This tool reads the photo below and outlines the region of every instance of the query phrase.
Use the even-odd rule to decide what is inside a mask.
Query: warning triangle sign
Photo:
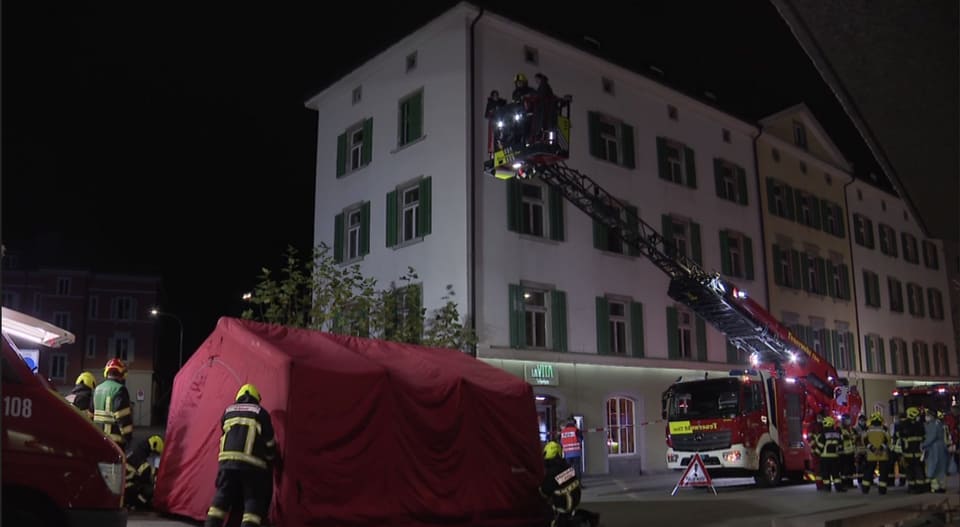
[[[678,483],[671,494],[675,495],[678,489],[682,487],[709,487],[716,495],[716,491],[712,483],[712,480],[700,455],[696,453],[693,459],[689,462]]]

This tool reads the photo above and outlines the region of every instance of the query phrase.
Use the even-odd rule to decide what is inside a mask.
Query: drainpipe
[[[860,329],[859,308],[857,300],[856,276],[857,272],[854,263],[854,249],[853,245],[854,231],[854,226],[847,213],[847,233],[848,244],[850,249],[851,291],[851,300],[854,304],[855,314],[855,318],[856,338],[853,347],[857,351],[856,356],[858,360],[862,359],[859,346],[861,333]],[[851,175],[849,181],[845,183],[843,187],[844,207],[845,212],[849,212],[849,202],[847,190],[850,185],[854,182],[855,178]],[[866,401],[865,381],[861,381],[861,396],[865,405]],[[866,413],[866,407],[862,410]],[[852,365],[856,368],[856,364]]]
[[[469,305],[469,320],[471,332],[476,336],[477,328],[476,320],[477,316],[476,272],[477,266],[477,236],[476,231],[477,215],[476,194],[477,190],[476,173],[477,162],[476,155],[476,119],[477,111],[476,107],[475,52],[475,27],[485,11],[482,6],[470,26],[469,47],[470,56],[469,89],[469,106],[470,115],[468,120],[470,128],[469,137],[469,163],[468,170],[470,187],[469,191],[470,201],[470,230],[469,234],[470,246],[469,278],[468,293],[470,298]],[[470,355],[477,357],[477,343],[471,346]]]
[[[762,189],[758,158],[758,142],[759,138],[762,133],[762,129],[757,126],[757,133],[753,138],[753,157],[755,176],[758,193],[758,211],[761,239],[762,255],[761,260],[763,267],[765,298],[767,309],[771,311],[770,296],[770,283],[768,279],[768,265],[766,257],[766,241],[762,202]]]

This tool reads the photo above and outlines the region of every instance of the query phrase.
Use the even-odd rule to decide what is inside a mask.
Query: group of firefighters
[[[846,413],[838,420],[829,415],[818,416],[817,425],[810,438],[813,452],[819,459],[820,473],[816,476],[817,490],[846,492],[857,482],[864,495],[873,487],[875,475],[879,494],[885,494],[899,473],[899,486],[906,485],[908,493],[945,493],[948,469],[959,464],[958,453],[960,449],[960,406],[954,405],[949,413],[911,407],[897,417],[891,433],[886,426],[881,412],[874,412],[869,419],[861,415],[855,425]]]

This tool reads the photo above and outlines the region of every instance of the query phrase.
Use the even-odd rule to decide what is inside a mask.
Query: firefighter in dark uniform
[[[862,490],[864,478],[872,481],[874,477],[874,468],[867,468],[865,436],[868,430],[867,419],[865,415],[861,414],[853,428],[855,442],[854,475]],[[876,463],[870,466],[875,467]]]
[[[253,384],[244,384],[238,392],[234,404],[227,407],[221,419],[222,434],[218,459],[219,465],[216,481],[217,492],[208,511],[205,527],[220,527],[231,506],[242,500],[243,506],[242,527],[260,526],[266,518],[272,495],[272,464],[276,456],[276,442],[269,412],[260,405],[261,395]]]
[[[885,426],[881,412],[875,412],[871,417],[864,439],[866,454],[865,476],[861,482],[862,493],[869,493],[872,483],[874,467],[879,467],[878,486],[878,491],[881,495],[886,494],[888,486],[891,469],[892,440]]]
[[[903,465],[902,452],[902,437],[901,433],[903,424],[906,419],[905,413],[901,412],[894,417],[894,422],[891,436],[893,447],[890,459],[893,468],[891,472],[891,484],[896,479],[896,485],[901,487],[906,485],[906,470]]]
[[[831,483],[838,492],[846,492],[846,488],[842,481],[839,466],[839,458],[842,447],[842,434],[835,426],[834,417],[826,416],[823,420],[823,430],[814,440],[814,451],[819,457],[821,476],[823,483],[823,488],[818,490],[831,492]]]
[[[126,367],[120,359],[114,358],[108,361],[104,370],[105,381],[96,387],[94,394],[94,423],[102,427],[103,432],[122,448],[131,443],[133,431],[133,422],[131,410],[130,395],[125,385]]]
[[[553,518],[550,527],[560,527],[578,525],[580,520],[586,520],[592,527],[596,527],[599,523],[599,515],[582,509],[578,509],[581,497],[581,487],[579,479],[573,467],[563,458],[561,445],[553,440],[544,445],[545,474],[539,489],[541,495],[548,500],[553,510]]]
[[[162,437],[158,435],[153,435],[146,439],[142,440],[131,449],[126,452],[126,478],[124,503],[131,508],[148,508],[152,500],[156,474],[156,468],[153,463],[152,455],[162,456],[164,448],[164,442]]]
[[[856,449],[856,439],[854,431],[852,427],[852,422],[849,414],[843,414],[841,418],[840,432],[842,441],[839,459],[839,468],[842,478],[844,487],[848,489],[853,487],[856,474],[854,461]]]
[[[70,394],[65,397],[66,400],[86,414],[92,420],[94,416],[94,404],[93,395],[96,384],[95,379],[93,374],[89,372],[83,372],[77,377],[75,385]]]
[[[822,477],[822,473],[818,450],[816,444],[823,432],[823,419],[826,417],[821,413],[816,415],[816,420],[811,424],[809,436],[809,440],[811,447],[811,452],[813,456],[813,464],[811,468],[814,472],[814,479],[817,490],[824,490],[824,483]]]
[[[916,407],[909,407],[906,412],[906,420],[901,423],[900,429],[902,457],[906,465],[906,473],[908,493],[923,493],[925,489],[926,477],[922,457],[921,446],[925,436],[925,430],[920,421],[920,410]]]

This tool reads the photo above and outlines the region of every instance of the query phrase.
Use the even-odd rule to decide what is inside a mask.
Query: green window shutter
[[[866,361],[866,372],[874,372],[874,366],[873,359],[872,355],[873,345],[872,339],[868,336],[864,336],[865,351]]]
[[[833,213],[836,220],[837,231],[835,234],[842,239],[845,238],[845,227],[844,212],[841,206],[834,206]]]
[[[717,196],[722,198],[726,198],[723,188],[722,172],[721,169],[722,165],[722,161],[718,158],[713,158],[713,166],[715,185],[715,191]],[[770,198],[771,206],[772,211],[772,197]],[[768,189],[770,182],[768,179]]]
[[[805,220],[802,216],[802,207],[805,194],[803,191],[798,190],[794,192],[795,207],[796,215],[796,222],[806,225]]]
[[[337,136],[337,146],[336,169],[336,177],[340,177],[344,175],[346,171],[347,145],[346,140],[346,132]]]
[[[361,149],[361,163],[365,165],[369,164],[372,160],[373,118],[363,120],[363,143]]]
[[[644,357],[644,340],[643,313],[642,304],[638,302],[630,302],[630,327],[632,356],[639,358]]]
[[[776,215],[775,198],[775,184],[774,180],[770,178],[766,178],[767,197],[768,205],[768,210],[770,214]],[[718,192],[719,195],[719,189]]]
[[[609,303],[605,297],[596,297],[596,317],[597,339],[597,354],[609,354],[611,347],[609,324]]]
[[[811,291],[811,286],[816,284],[810,284],[809,269],[809,260],[806,253],[801,255],[802,282],[803,286],[803,290],[808,292]]]
[[[728,235],[726,230],[720,230],[719,232],[721,252],[721,262],[722,274],[730,276],[732,264],[731,261],[731,256],[729,250]]]
[[[783,185],[785,197],[784,199],[787,216],[786,217],[792,221],[796,219],[794,196],[793,189],[787,185]]]
[[[735,345],[728,340],[726,343],[726,359],[727,363],[732,364],[736,364],[739,360],[738,351]]]
[[[656,137],[658,165],[658,173],[660,178],[665,180],[672,181],[672,178],[669,171],[669,167],[667,161],[667,148],[666,139],[662,137]]]
[[[898,357],[896,351],[897,348],[895,339],[890,339],[891,357],[891,373],[895,375],[900,374],[898,361]]]
[[[848,364],[850,365],[849,370],[855,370],[859,369],[859,364],[856,358],[857,354],[856,354],[854,337],[852,332],[847,332],[844,337],[847,343]]]
[[[792,260],[793,280],[793,287],[799,290],[802,286],[801,285],[804,281],[803,274],[801,268],[801,256],[799,252],[791,249],[790,251]]]
[[[811,195],[809,197],[811,209],[811,213],[813,224],[813,228],[820,230],[822,223],[820,202],[816,197]]]
[[[409,107],[408,112],[410,135],[408,139],[408,143],[421,137],[423,130],[423,92],[420,91],[409,99]]]
[[[934,289],[927,289],[928,313],[929,312],[932,319],[936,313],[935,306]]]
[[[661,233],[664,240],[664,251],[667,255],[672,256],[676,255],[676,250],[673,244],[673,221],[671,215],[664,214],[662,217],[662,229]]]
[[[886,358],[884,346],[884,342],[882,338],[878,338],[877,342],[878,344],[878,367],[879,365],[878,373],[887,373],[886,366]]]
[[[925,304],[923,300],[923,288],[920,286],[916,286],[919,290],[919,301],[916,306],[917,310],[917,315],[921,317],[925,316]]]
[[[398,192],[395,190],[386,194],[386,230],[385,234],[386,242],[386,247],[393,247],[397,245],[398,241],[398,220],[399,216],[398,207]]]
[[[834,279],[833,279],[836,268],[831,261],[828,260],[825,262],[827,279],[827,289],[828,293],[831,298],[836,298],[839,296],[839,292],[836,289],[836,285]]]
[[[748,205],[749,200],[748,197],[748,192],[746,176],[743,168],[736,166],[736,173],[738,188],[738,193],[739,203],[742,205]]]
[[[339,263],[343,261],[344,257],[344,214],[340,213],[335,216],[334,251],[334,259],[335,263]]]
[[[370,240],[370,202],[365,202],[361,208],[361,217],[360,250],[360,254],[363,255],[369,254]]]
[[[695,157],[694,150],[688,147],[684,147],[684,152],[685,168],[687,179],[687,186],[691,188],[697,188],[697,184],[695,164]]]
[[[608,250],[608,230],[605,225],[596,220],[592,220],[593,230],[593,244],[595,248],[604,251]]]
[[[782,256],[779,246],[777,244],[773,244],[772,249],[772,264],[774,268],[774,272],[775,284],[780,285],[785,285],[782,267],[780,264]]]
[[[866,233],[866,243],[868,248],[873,249],[875,248],[873,226],[872,222],[864,217],[864,222]]]
[[[623,153],[623,165],[627,168],[631,169],[635,168],[634,134],[633,127],[621,122],[621,134]]]
[[[673,307],[667,307],[666,310],[667,334],[668,348],[668,359],[679,359],[678,315],[677,308]]]
[[[554,351],[567,352],[567,323],[566,300],[565,292],[559,290],[555,290],[550,293],[551,298],[553,349]]]
[[[857,223],[864,224],[864,219],[859,215],[854,213],[854,228],[855,242],[860,245],[865,246],[866,242],[864,236],[861,232],[861,230],[857,228]]]
[[[626,205],[627,219],[630,228],[639,235],[640,231],[640,224],[638,208],[631,205]],[[640,256],[640,249],[634,244],[630,243],[627,248],[627,254],[630,256]]]
[[[563,210],[564,202],[560,189],[555,187],[550,187],[548,191],[548,202],[550,229],[549,235],[551,240],[560,241],[564,241],[564,223]]]
[[[831,336],[832,352],[833,359],[832,362],[836,368],[840,362],[839,344],[839,340],[840,336],[837,330],[832,330],[829,332]]]
[[[875,307],[881,307],[881,298],[879,284],[879,276],[873,273],[872,278],[873,283],[872,288],[874,296],[875,303]]]
[[[872,300],[871,283],[870,276],[868,271],[864,270],[863,273],[863,278],[865,298],[865,303],[868,307],[872,305]]]
[[[743,240],[744,247],[743,248],[745,267],[745,278],[752,281],[755,277],[754,270],[754,261],[752,245],[752,240],[744,235]]]
[[[701,362],[707,362],[707,334],[704,320],[698,316],[696,316],[696,321],[695,325],[697,334],[696,336],[697,346],[697,360]]]
[[[700,232],[700,225],[694,222],[690,222],[691,241],[692,253],[692,258],[698,265],[702,265],[701,239]]]
[[[507,222],[508,230],[515,232],[519,232],[521,222],[520,217],[522,206],[521,182],[516,178],[511,178],[506,182],[507,198],[507,211],[508,215]]]
[[[432,177],[428,177],[422,179],[419,183],[419,207],[418,230],[418,235],[422,237],[428,235],[432,232]]]
[[[827,290],[827,281],[828,283],[826,268],[826,261],[822,258],[817,258],[816,261],[817,266],[818,282],[817,290],[819,295],[825,295]]]
[[[596,112],[588,112],[588,122],[589,148],[590,154],[595,157],[603,158],[603,153],[602,140],[600,134],[600,114]]]
[[[852,299],[850,286],[849,279],[850,281],[848,265],[842,264],[840,266],[840,274],[842,290],[842,298],[846,300],[850,300]]]
[[[509,304],[510,346],[513,348],[520,348],[524,347],[525,331],[525,320],[524,316],[522,290],[521,286],[514,284],[509,284]]]

